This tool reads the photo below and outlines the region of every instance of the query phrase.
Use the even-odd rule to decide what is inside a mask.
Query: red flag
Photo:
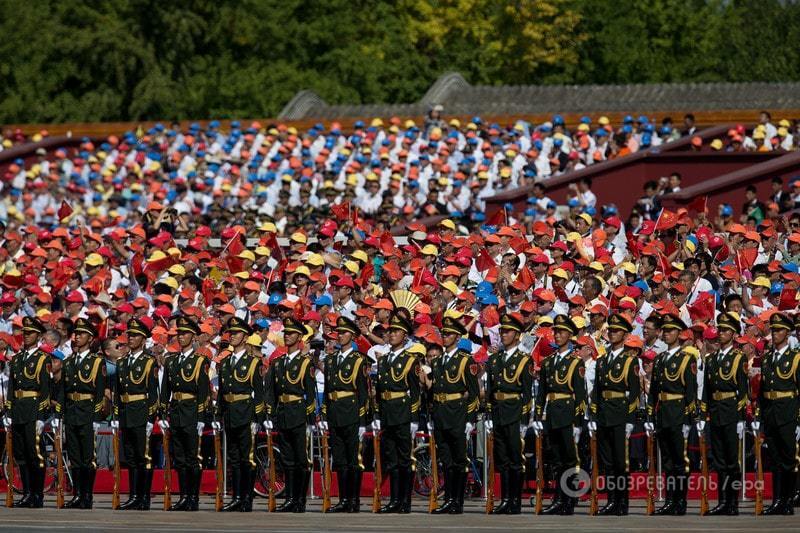
[[[640,251],[636,237],[631,233],[626,233],[627,242],[627,246],[628,252],[632,254],[634,258],[639,259]]]
[[[497,266],[494,260],[485,248],[481,248],[476,259],[476,264],[477,268],[481,273],[493,267]]]
[[[687,204],[686,209],[691,213],[707,213],[707,207],[708,195],[695,197],[691,202]]]
[[[745,269],[750,270],[754,264],[758,254],[758,248],[746,248],[738,250],[737,255],[737,262],[741,272]]]
[[[70,216],[73,212],[73,210],[69,204],[66,200],[62,200],[62,203],[57,212],[60,221]]]
[[[367,263],[360,272],[356,282],[358,286],[364,288],[374,275],[374,267],[371,263]]]
[[[700,292],[694,303],[688,306],[688,311],[693,322],[702,321],[709,321],[714,318],[715,302],[715,296],[710,292]]]
[[[521,271],[517,279],[521,283],[523,284],[526,290],[530,288],[535,282],[535,277],[528,267],[526,265]]]
[[[343,202],[345,203],[331,205],[330,210],[336,217],[340,221],[344,221],[349,219],[350,215],[350,202]]]
[[[512,239],[509,244],[514,251],[518,254],[522,253],[529,248],[529,241],[524,237],[520,236]]]
[[[359,219],[358,214],[358,208],[354,206],[351,210],[351,222],[355,228],[358,224]]]
[[[657,220],[655,230],[660,231],[669,229],[673,227],[677,224],[677,214],[666,209],[662,209]]]
[[[541,361],[550,355],[555,351],[552,345],[554,341],[552,328],[543,327],[536,329],[536,334],[539,338],[534,347],[531,355],[534,360],[536,367],[541,367]]]
[[[367,338],[361,335],[354,339],[360,353],[366,354],[372,345]]]
[[[791,310],[796,309],[798,305],[797,300],[797,290],[786,287],[784,287],[781,292],[780,297],[778,308],[780,310]]]
[[[265,246],[270,249],[271,257],[280,262],[284,257],[283,252],[277,240],[276,235],[271,233],[267,236],[261,239],[261,243]]]
[[[499,226],[507,224],[507,218],[505,208],[501,208],[501,209],[494,213],[490,218],[486,220],[485,225],[494,226]]]

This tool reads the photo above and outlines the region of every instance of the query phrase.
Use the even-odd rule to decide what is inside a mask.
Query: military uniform
[[[245,345],[240,351],[231,354],[222,361],[218,372],[219,382],[215,418],[223,422],[226,434],[227,465],[231,472],[233,495],[233,500],[223,507],[223,511],[241,511],[248,512],[252,510],[253,490],[255,479],[254,470],[256,466],[254,458],[255,434],[251,429],[262,424],[265,417],[264,392],[264,383],[260,372],[261,360],[248,352]],[[227,328],[228,333],[240,332],[250,335],[253,329],[239,317],[232,317],[228,323]]]
[[[205,422],[209,397],[209,361],[191,349],[171,357],[166,361],[160,402],[163,412],[161,417],[168,420],[173,452],[173,466],[178,473],[181,497],[170,509],[176,511],[197,510],[199,501],[199,490],[202,472],[200,450],[201,430],[197,427]],[[177,320],[177,331],[198,335],[199,326],[190,317],[180,316]]]
[[[772,461],[773,504],[763,514],[793,514],[792,499],[794,495],[798,462],[798,445],[795,432],[800,423],[798,394],[800,394],[800,349],[791,349],[788,344],[780,349],[773,348],[764,354],[761,365],[761,382],[757,408],[755,414],[755,420],[763,424],[765,442]],[[784,313],[775,313],[770,318],[770,329],[792,329],[792,321]]]
[[[311,469],[311,460],[308,451],[310,433],[307,429],[315,422],[315,396],[316,386],[311,359],[298,349],[275,360],[267,373],[265,393],[267,413],[278,432],[278,440],[286,481],[287,500],[276,510],[280,512],[304,512]],[[296,320],[289,318],[284,321],[284,333],[296,332],[304,336],[307,332],[304,326]]]
[[[599,457],[605,475],[614,481],[605,483],[608,488],[608,504],[600,510],[599,515],[627,515],[628,508],[629,442],[626,431],[626,425],[634,423],[639,402],[640,387],[638,358],[631,352],[626,350],[625,346],[615,349],[610,345],[606,351],[606,355],[596,360],[594,386],[592,390],[589,419],[597,424],[597,437]],[[631,333],[634,327],[624,315],[615,314],[608,319],[609,329]]]
[[[75,353],[64,361],[56,400],[64,425],[66,450],[69,460],[75,496],[64,507],[91,509],[93,488],[96,473],[95,424],[104,420],[103,408],[105,403],[106,367],[104,358],[98,354],[92,354],[88,349],[80,353]],[[97,333],[95,326],[85,318],[77,318],[73,333],[86,332],[96,339]]]
[[[363,468],[359,435],[359,428],[365,427],[368,421],[368,392],[367,383],[370,366],[365,357],[350,345],[340,351],[327,357],[325,362],[324,401],[321,407],[323,419],[327,422],[330,435],[330,444],[333,461],[333,467],[337,474],[340,502],[329,510],[332,512],[360,512],[360,491]],[[340,332],[347,331],[356,336],[360,335],[360,331],[356,323],[343,315],[337,319],[336,329]]]
[[[50,412],[50,356],[45,352],[37,348],[23,350],[15,355],[11,361],[5,408],[12,423],[11,427],[14,459],[19,469],[23,490],[23,497],[15,505],[19,507],[42,508],[45,462],[40,435],[41,429]],[[38,318],[26,317],[23,320],[23,331],[43,333],[47,330]]]
[[[682,348],[679,344],[656,356],[654,361],[648,401],[648,421],[654,424],[667,484],[667,503],[655,513],[685,515],[688,484],[689,464],[687,452],[687,440],[683,432],[683,427],[691,424],[696,413],[697,378],[696,380],[698,350],[693,347]],[[662,329],[674,329],[683,330],[687,328],[679,317],[670,314],[665,316],[662,323]]]
[[[418,424],[421,404],[419,381],[417,376],[418,362],[415,356],[402,349],[398,351],[391,351],[379,359],[377,381],[375,386],[376,396],[375,414],[379,417],[382,430],[380,436],[384,467],[388,474],[390,483],[390,502],[380,509],[380,513],[401,512],[410,512],[410,508],[415,466],[412,454],[412,436],[410,432],[410,423]],[[389,328],[402,330],[409,334],[412,330],[412,324],[402,315],[395,313],[391,318]]]
[[[524,480],[525,465],[523,453],[523,438],[520,433],[521,426],[527,426],[532,406],[532,379],[533,369],[530,356],[517,346],[508,349],[503,348],[489,358],[486,365],[486,402],[487,415],[490,420],[494,437],[494,453],[495,469],[500,472],[501,482],[501,504],[493,510],[493,514],[518,514],[521,509],[521,491]],[[500,327],[520,332],[524,329],[520,320],[514,315],[505,314],[501,316]]]
[[[746,369],[747,356],[733,344],[708,355],[705,360],[704,383],[702,397],[699,404],[700,420],[710,419],[710,439],[714,471],[718,472],[718,505],[708,513],[711,515],[728,514],[738,514],[738,491],[733,482],[741,478],[741,452],[737,424],[745,424],[745,409],[748,399],[748,379]],[[741,326],[737,313],[727,312],[718,316],[717,323],[719,329],[729,329],[739,335]]]
[[[463,500],[465,491],[468,462],[466,444],[469,437],[466,433],[467,423],[475,426],[479,404],[478,364],[473,361],[470,353],[459,349],[457,344],[453,349],[434,359],[431,364],[431,377],[432,416],[437,453],[437,457],[445,472],[445,504],[436,510],[437,514],[460,514],[463,510]],[[451,317],[444,317],[442,327],[442,334],[450,332],[463,336],[467,334],[466,328],[457,320]]]
[[[564,479],[569,486],[577,490],[576,477],[580,468],[574,429],[581,427],[586,411],[587,394],[584,377],[585,373],[584,361],[575,354],[570,344],[567,350],[558,351],[542,362],[535,414],[536,420],[544,421],[548,437],[555,470],[555,479],[559,480]],[[578,499],[567,495],[560,480],[557,492],[552,504],[543,510],[543,514],[557,514],[568,515],[573,513]],[[570,318],[565,315],[556,315],[553,328],[568,331],[574,336],[577,332],[577,328]],[[575,471],[572,475],[566,474]]]

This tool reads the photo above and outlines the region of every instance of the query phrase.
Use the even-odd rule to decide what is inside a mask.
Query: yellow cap
[[[99,266],[104,264],[104,261],[101,255],[97,253],[92,253],[87,256],[85,260],[85,264],[91,266]]]
[[[249,250],[244,250],[238,254],[237,257],[243,259],[247,259],[251,261],[255,261],[255,255],[253,251]]]
[[[185,268],[181,265],[177,264],[169,267],[168,271],[172,274],[181,276],[185,276],[186,274]]]
[[[427,244],[422,248],[421,253],[424,255],[431,255],[435,256],[438,255],[438,249],[435,245],[431,244]]]
[[[305,244],[307,243],[307,237],[304,233],[300,232],[295,232],[290,236],[290,240],[300,243]]]
[[[268,232],[277,233],[277,229],[275,224],[272,222],[264,222],[258,229],[263,232]]]
[[[457,295],[461,292],[457,285],[452,281],[447,281],[439,284],[441,285],[441,286],[455,295]]]

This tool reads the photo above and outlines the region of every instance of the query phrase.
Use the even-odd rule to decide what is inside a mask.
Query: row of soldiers
[[[113,395],[113,428],[122,432],[132,491],[122,509],[148,509],[152,476],[149,437],[156,422],[172,436],[173,464],[178,473],[181,497],[169,510],[197,510],[200,479],[199,438],[210,416],[214,431],[226,430],[228,462],[232,472],[233,497],[223,511],[252,511],[255,436],[261,427],[277,434],[286,481],[286,498],[278,512],[304,512],[311,471],[308,441],[315,430],[329,434],[340,499],[330,512],[359,512],[362,471],[361,441],[369,425],[381,443],[383,464],[389,477],[390,499],[380,513],[410,513],[415,464],[411,449],[424,397],[430,399],[428,423],[445,478],[444,502],[434,513],[462,513],[468,462],[466,442],[476,424],[480,401],[479,366],[458,343],[468,332],[459,320],[445,316],[442,326],[443,354],[433,360],[428,376],[410,349],[413,312],[399,307],[391,316],[388,336],[389,352],[378,359],[376,376],[370,380],[371,365],[353,342],[361,328],[347,317],[339,317],[335,327],[340,350],[326,359],[324,398],[317,418],[314,367],[301,342],[307,326],[289,317],[282,323],[286,354],[273,360],[263,377],[261,359],[246,348],[254,338],[249,324],[235,316],[227,324],[231,354],[220,363],[217,400],[210,403],[209,360],[194,350],[199,328],[189,316],[179,316],[175,324],[181,353],[167,359],[160,379],[158,366],[145,347],[150,331],[140,319],[128,322],[129,355],[119,363],[117,385]],[[584,361],[576,355],[572,341],[578,329],[567,315],[557,315],[553,323],[555,352],[537,370],[519,338],[526,330],[517,314],[500,316],[501,349],[489,357],[485,370],[485,426],[494,438],[494,464],[501,477],[501,500],[493,514],[520,514],[524,476],[523,435],[531,428],[539,438],[546,435],[559,488],[542,514],[573,514],[580,466],[576,446],[584,423],[598,443],[600,464],[608,482],[608,501],[598,514],[628,514],[628,445],[640,399],[639,358],[643,346],[629,335],[634,327],[623,313],[609,317],[607,354],[597,359],[589,393]],[[738,514],[739,442],[744,433],[748,386],[745,355],[733,344],[742,324],[734,312],[718,316],[720,349],[705,358],[701,394],[698,398],[698,349],[680,341],[686,326],[676,315],[663,315],[660,324],[666,349],[655,358],[647,399],[645,430],[658,440],[667,487],[666,502],[655,514],[685,515],[688,484],[687,438],[693,423],[701,434],[709,424],[714,468],[720,476],[719,504],[708,514]],[[15,459],[20,468],[25,493],[18,506],[41,507],[44,459],[38,442],[53,394],[56,431],[63,422],[76,494],[69,507],[91,508],[95,468],[94,435],[102,415],[105,374],[103,359],[88,348],[98,333],[88,320],[77,319],[73,341],[76,355],[65,361],[60,385],[51,388],[47,354],[37,348],[45,327],[34,317],[23,320],[24,349],[12,359],[7,426],[13,433]],[[761,383],[751,431],[763,433],[772,461],[773,503],[763,514],[791,514],[797,468],[798,394],[800,390],[800,351],[788,347],[793,321],[781,312],[771,316],[772,348],[762,356]]]

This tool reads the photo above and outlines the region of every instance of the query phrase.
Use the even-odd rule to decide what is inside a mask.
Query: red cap
[[[84,303],[85,301],[84,297],[83,296],[80,292],[76,291],[71,291],[65,298],[67,302],[76,303]]]

